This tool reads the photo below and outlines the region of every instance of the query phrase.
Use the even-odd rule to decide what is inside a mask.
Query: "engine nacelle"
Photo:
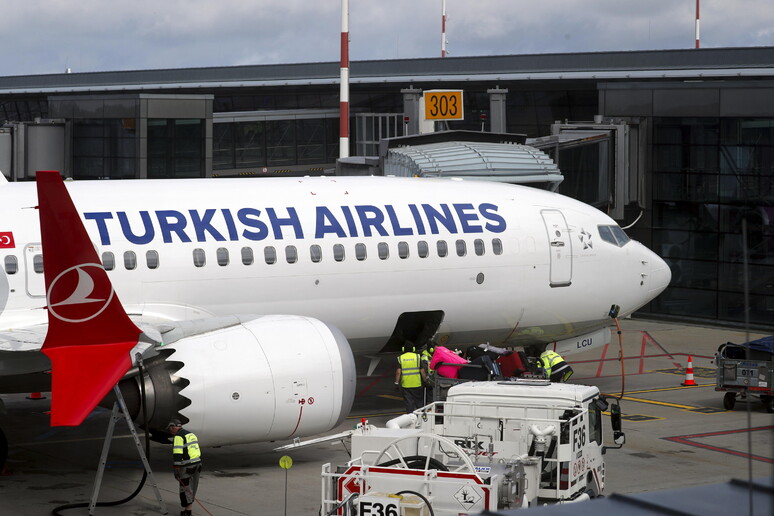
[[[325,432],[341,423],[352,407],[356,384],[356,375],[353,355],[347,340],[339,330],[318,320],[299,316],[274,315],[260,317],[223,328],[186,337],[158,349],[160,355],[148,361],[145,385],[150,428],[162,430],[171,417],[181,419],[187,429],[196,433],[202,444],[210,446],[287,439]],[[122,392],[132,391],[132,412],[136,413],[138,397],[137,382],[132,385],[122,385]]]

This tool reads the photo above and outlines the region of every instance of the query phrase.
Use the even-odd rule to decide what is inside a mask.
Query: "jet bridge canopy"
[[[536,148],[516,143],[508,143],[473,141],[446,141],[433,143],[410,145],[389,148],[384,158],[383,171],[384,175],[431,177],[454,177],[543,186],[554,192],[563,179],[558,167],[548,155]]]

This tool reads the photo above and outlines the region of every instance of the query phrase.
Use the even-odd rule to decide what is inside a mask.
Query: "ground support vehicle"
[[[412,413],[392,419],[384,429],[361,423],[351,436],[352,460],[340,466],[325,464],[322,469],[322,514],[363,515],[462,515],[505,509],[585,500],[603,494],[605,477],[602,413],[609,408],[617,447],[622,446],[625,439],[620,426],[620,409],[616,399],[601,397],[597,387],[550,382],[546,380],[520,379],[515,381],[465,382],[450,387],[446,401],[432,403]]]
[[[726,343],[719,347],[715,357],[716,367],[716,391],[724,391],[723,406],[728,410],[733,410],[738,397],[745,400],[749,397],[759,398],[763,404],[766,411],[770,413],[774,412],[774,335],[741,344]]]

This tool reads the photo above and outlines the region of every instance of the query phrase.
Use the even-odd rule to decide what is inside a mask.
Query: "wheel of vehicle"
[[[723,401],[723,405],[726,410],[733,410],[735,405],[736,399],[736,394],[732,392],[727,392],[724,396]]]
[[[764,405],[764,407],[767,413],[774,413],[774,396],[762,396],[761,399]]]

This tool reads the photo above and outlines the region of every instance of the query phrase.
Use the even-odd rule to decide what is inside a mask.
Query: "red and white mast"
[[[442,13],[441,36],[441,57],[446,57],[446,45],[447,41],[446,36],[446,0],[442,0]]]
[[[340,158],[344,158],[349,157],[349,33],[348,29],[349,13],[349,0],[342,0],[341,9],[341,18],[340,85]]]
[[[700,48],[700,0],[696,0],[696,5],[695,28],[695,47],[696,49]]]

